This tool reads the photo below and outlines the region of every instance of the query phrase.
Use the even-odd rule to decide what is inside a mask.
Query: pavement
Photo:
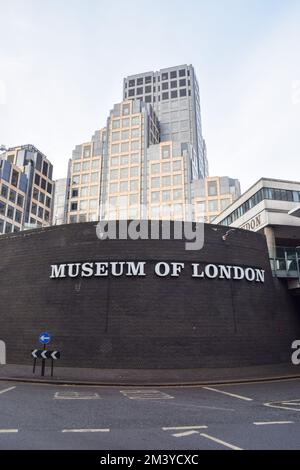
[[[100,458],[115,454],[111,451],[118,450],[120,455],[127,455],[128,450],[140,450],[144,451],[140,457],[143,463],[154,464],[152,450],[161,451],[162,455],[171,455],[166,450],[180,450],[182,456],[195,455],[202,464],[202,450],[300,449],[300,379],[211,386],[127,387],[109,387],[10,382],[0,381],[0,450],[97,450],[97,467]],[[40,463],[44,466],[45,458]]]
[[[0,380],[40,383],[68,384],[81,385],[122,386],[126,385],[133,386],[151,386],[188,385],[199,385],[261,381],[279,379],[300,378],[300,366],[296,366],[291,364],[278,364],[258,366],[229,368],[176,369],[169,370],[167,369],[107,369],[75,368],[57,367],[54,370],[54,376],[50,377],[50,367],[46,367],[46,373],[45,377],[41,377],[41,368],[39,363],[34,374],[31,366],[27,365],[11,365],[0,365]]]

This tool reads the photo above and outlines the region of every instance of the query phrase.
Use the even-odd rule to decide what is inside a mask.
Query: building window
[[[151,187],[154,188],[158,188],[160,185],[160,178],[158,177],[152,177],[151,180]]]
[[[113,142],[121,140],[120,139],[120,132],[118,131],[116,131],[112,133],[112,140]]]
[[[165,201],[163,202],[171,200],[171,191],[167,190],[163,190],[165,191],[162,191],[162,201]]]
[[[91,147],[89,146],[85,147],[84,146],[83,153],[83,157],[86,158],[90,158],[91,156]]]
[[[81,178],[81,182],[82,184],[86,184],[89,183],[90,175],[88,174],[83,174]]]
[[[40,219],[44,219],[43,218],[44,211],[42,207],[38,207],[38,216]]]
[[[231,199],[229,198],[225,198],[227,199],[221,199],[220,203],[221,205],[221,210],[225,210],[231,203]]]
[[[120,169],[120,179],[127,179],[128,177],[128,168],[124,168]]]
[[[122,114],[125,116],[130,114],[130,104],[124,104],[122,110]]]
[[[12,228],[13,228],[12,224],[8,222],[6,222],[5,231],[6,235],[7,233],[11,233],[12,232]]]
[[[47,162],[45,161],[43,162],[42,171],[43,175],[47,177],[48,173],[48,168],[49,166]]]
[[[186,94],[186,89],[180,89],[180,97],[185,97],[187,93]]]
[[[121,134],[121,139],[124,140],[128,140],[129,138],[129,130],[123,130]]]
[[[94,183],[99,182],[99,172],[95,172],[91,174],[91,178],[90,179],[91,183]]]
[[[112,123],[112,128],[115,129],[119,129],[120,127],[120,119],[116,119],[118,120],[113,120]]]
[[[212,201],[208,201],[208,211],[211,212],[217,212],[218,210],[218,200],[210,200]]]
[[[162,81],[168,80],[168,73],[162,73]]]
[[[100,160],[93,160],[92,163],[92,169],[99,169],[100,164]]]
[[[162,92],[162,100],[168,100],[169,98],[169,93],[168,92],[164,92],[163,94]]]
[[[7,199],[8,195],[8,187],[6,185],[2,184],[1,192],[1,196],[6,199]]]
[[[13,170],[12,173],[11,184],[16,187],[18,186],[19,174],[16,170]]]
[[[169,176],[163,176],[162,179],[162,186],[167,187],[165,186],[170,186],[171,184],[171,177]]]
[[[13,203],[15,203],[16,199],[16,191],[15,191],[11,189],[10,192],[9,197],[9,201]]]
[[[40,186],[40,177],[36,172],[35,176],[34,181],[37,186]],[[80,163],[79,166],[80,168]]]
[[[216,196],[218,194],[217,187],[217,182],[215,181],[209,181],[207,186],[208,190],[208,196]]]
[[[137,95],[142,95],[143,93],[143,87],[139,87],[138,89],[137,87],[136,94]]]
[[[182,175],[174,175],[173,178],[173,185],[181,185],[182,183]]]
[[[46,190],[46,185],[47,183],[45,179],[43,177],[41,180],[41,188],[44,190]]]
[[[165,159],[169,159],[171,156],[171,149],[169,145],[165,146],[162,146],[162,158]]]
[[[50,208],[51,202],[51,200],[47,195],[46,200],[46,205],[49,209]]]
[[[139,125],[140,121],[140,120],[139,116],[133,116],[131,122],[132,120],[132,126],[134,126]]]
[[[145,93],[151,93],[151,85],[150,87],[149,85],[145,87]]]
[[[152,192],[151,195],[151,202],[159,202],[160,200],[160,192],[158,191],[154,192]]]
[[[132,151],[139,150],[140,145],[139,140],[135,140],[131,142],[131,149]]]
[[[143,83],[143,77],[141,77],[137,79],[137,86],[144,84]]]
[[[130,120],[127,118],[123,119],[122,120],[122,127],[125,128],[130,126]]]
[[[41,192],[40,191],[39,200],[41,204],[44,204],[45,202],[45,194]]]
[[[128,181],[123,181],[125,182],[121,182],[120,185],[120,192],[128,192]]]
[[[119,153],[119,144],[112,144],[111,149],[112,154],[116,154]]]
[[[186,86],[186,79],[180,79],[179,82],[179,86],[181,87]]]
[[[169,162],[166,162],[162,163],[162,172],[165,173],[170,173],[171,169],[171,166]]]
[[[121,145],[121,152],[128,152],[129,150],[129,142],[123,142]]]
[[[135,95],[135,90],[134,89],[130,89],[128,93],[128,96],[131,97]]]
[[[86,161],[88,162],[84,162],[82,165],[82,171],[89,171],[90,169],[90,161]]]
[[[173,81],[172,80],[170,84],[171,90],[173,88],[177,88],[177,80]]]
[[[24,199],[24,197],[22,195],[18,194],[17,199],[17,204],[19,207],[23,207]]]
[[[146,78],[145,76],[145,83],[147,84],[152,82],[152,77],[151,76],[147,76]]]
[[[177,189],[173,190],[173,198],[174,200],[178,200],[183,198],[183,191],[180,189]]]
[[[111,160],[111,166],[118,166],[119,164],[119,157],[112,157]]]
[[[78,189],[73,189],[71,195],[72,198],[77,198],[79,194],[79,193]]]
[[[137,128],[133,129],[131,131],[131,138],[138,138],[139,136],[140,130]]]
[[[6,206],[5,203],[4,203],[0,201],[0,213],[1,215],[5,215]]]
[[[131,80],[129,80],[129,87],[134,87],[135,85],[135,80],[133,79]]]
[[[160,171],[160,164],[152,164],[151,167],[151,172],[154,173],[159,173]]]
[[[169,88],[169,83],[168,82],[164,82],[163,84],[162,82],[162,90],[168,90]]]
[[[147,103],[151,103],[152,99],[151,95],[149,95],[145,97],[145,102]]]
[[[179,69],[179,77],[185,77],[186,75],[186,70],[185,69],[181,69],[180,71]]]
[[[80,182],[80,177],[79,175],[77,176],[73,176],[72,180],[72,184],[74,185],[78,185]]]
[[[81,168],[81,164],[79,163],[75,163],[73,166],[73,171],[74,173],[79,172],[80,172]],[[35,180],[36,178],[35,184],[38,185],[40,184],[40,178],[36,173],[36,177]]]

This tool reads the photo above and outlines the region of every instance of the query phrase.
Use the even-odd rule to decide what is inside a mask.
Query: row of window
[[[9,189],[9,187],[4,184],[2,184],[1,191],[1,193],[0,193],[3,198],[7,199],[11,202],[18,205],[19,207],[23,208],[24,198],[24,196],[18,193],[14,190],[13,189]]]
[[[141,132],[139,128],[133,128],[129,134],[129,130],[123,130],[122,132],[118,131],[116,131],[112,132],[112,141],[114,142],[124,140],[126,141],[130,139],[130,138],[134,139],[135,138],[139,138]]]
[[[162,100],[163,101],[173,99],[175,99],[179,97],[182,98],[182,97],[191,96],[191,90],[188,90],[184,88],[185,89],[173,90],[169,93],[170,92],[162,92],[161,97],[159,94],[158,99],[158,101]],[[143,97],[138,97],[135,99],[149,103],[156,102],[156,97],[151,95],[146,95]]]
[[[80,210],[80,211],[85,210],[97,210],[97,209],[99,206],[99,200],[97,199],[90,199],[92,200],[88,200],[76,201],[71,203],[70,209],[72,212]]]
[[[99,186],[97,185],[93,185],[95,186],[84,187],[73,189],[72,188],[71,194],[71,198],[86,197],[90,197],[97,196],[99,191]]]
[[[113,129],[128,128],[131,126],[136,126],[140,124],[140,118],[139,116],[135,116],[131,118],[115,119],[112,120],[112,127]]]
[[[85,161],[82,163],[74,163],[73,166],[73,173],[79,173],[83,171],[85,171],[96,170],[100,168],[100,160],[98,159],[96,160],[89,161]]]
[[[50,211],[47,210],[37,204],[33,202],[32,203],[31,208],[31,212],[34,216],[35,215],[41,219],[42,219],[48,222],[50,219]]]
[[[110,179],[112,180],[123,179],[127,179],[130,177],[135,177],[139,176],[140,171],[140,167],[138,166],[132,166],[134,167],[127,168],[123,168],[110,170]]]
[[[229,198],[220,199],[220,209],[219,208],[219,200],[215,199],[216,200],[211,200],[206,203],[205,201],[198,202],[197,205],[198,210],[200,213],[211,212],[217,212],[220,210],[224,210],[231,204],[231,199]]]
[[[269,200],[273,200],[293,202],[300,202],[300,191],[295,191],[283,189],[278,189],[265,187],[258,191],[251,197],[240,206],[227,217],[220,222],[223,225],[229,225],[242,216],[251,209],[265,199]]]
[[[139,180],[132,180],[128,181],[123,181],[119,183],[118,182],[112,183],[111,183],[109,188],[110,192],[110,194],[114,193],[125,192],[133,192],[139,190]]]
[[[111,161],[111,166],[120,166],[139,163],[140,159],[140,154],[138,153],[132,153],[129,158],[129,155],[116,156],[112,157],[111,158],[110,163]]]
[[[99,179],[100,177],[99,172],[95,172],[97,173],[93,173],[89,174],[90,173],[79,175],[74,175],[72,178],[72,185],[86,184],[91,183],[99,183]]]
[[[18,224],[22,224],[22,212],[16,209],[12,206],[1,201],[0,202],[0,214],[18,223]]]
[[[171,79],[175,79],[178,77],[185,77],[187,73],[188,77],[190,75],[189,71],[186,71],[186,69],[180,69],[179,71],[175,70],[170,72],[165,72],[161,74],[161,80],[163,81]],[[156,82],[156,78],[151,76],[147,76],[145,77],[140,77],[136,79],[130,79],[128,82],[129,87],[139,86],[140,85],[152,83],[152,79],[154,84]],[[158,77],[158,82],[160,82],[160,77]]]
[[[141,144],[139,140],[136,140],[132,141],[123,142],[120,144],[112,144],[111,147],[111,152],[112,154],[116,154],[125,152],[129,152],[129,145],[131,150],[132,151],[136,151],[140,149]]]
[[[154,203],[164,202],[174,200],[179,200],[183,199],[184,195],[183,190],[181,189],[175,189],[171,190],[153,191],[151,193],[151,202]]]
[[[182,175],[180,174],[176,174],[178,175],[173,175],[173,177],[170,176],[154,177],[151,178],[151,187],[153,188],[157,188],[161,186],[169,186],[174,185],[172,186],[177,186],[182,184]]]
[[[6,222],[2,219],[0,217],[0,234],[6,234],[14,232],[19,232],[20,230],[20,228],[11,223],[7,221]]]
[[[33,190],[33,196],[32,194],[33,199],[34,199],[42,204],[47,206],[49,209],[51,206],[51,198],[41,191],[34,187]]]
[[[169,173],[173,171],[181,171],[182,169],[182,161],[180,160],[176,160],[171,163],[172,162],[153,163],[150,165],[151,171],[151,173]]]
[[[48,192],[50,194],[52,194],[52,183],[46,181],[46,180],[36,173],[35,172],[35,176],[34,181],[36,185],[40,187],[44,190]]]
[[[175,80],[169,81],[171,82],[166,82],[162,83],[162,85],[157,87],[158,92],[176,88],[181,87],[186,87],[187,85],[190,86],[190,80],[187,81],[186,79],[180,79],[179,81]],[[151,85],[149,86],[142,87],[138,87],[135,89],[130,89],[128,92],[128,97],[138,96],[140,95],[147,94],[156,93],[156,88],[154,85],[153,89]]]
[[[84,214],[74,215],[70,215],[69,219],[69,223],[82,223],[90,221],[97,221],[98,219],[97,213],[86,214],[82,213]]]

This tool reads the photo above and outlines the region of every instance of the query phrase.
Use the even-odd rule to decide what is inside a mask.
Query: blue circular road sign
[[[43,344],[48,344],[51,340],[51,335],[50,337],[49,333],[45,332],[43,333],[41,333],[39,337],[39,342]]]

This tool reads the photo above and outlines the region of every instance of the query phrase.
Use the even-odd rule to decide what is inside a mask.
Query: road
[[[186,449],[190,450],[241,449],[300,449],[300,379],[286,381],[203,387],[170,387],[166,388],[102,387],[69,386],[0,382],[0,449],[21,450],[53,449],[124,450],[140,449],[145,450],[175,450]]]

